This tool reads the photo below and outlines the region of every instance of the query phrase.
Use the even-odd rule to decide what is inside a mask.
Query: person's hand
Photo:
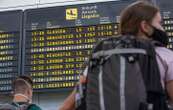
[[[59,110],[75,110],[75,99],[76,89],[74,89],[72,93],[66,98],[62,106],[61,106]],[[79,84],[83,84],[87,82],[86,77],[82,75],[81,75],[79,80],[76,86]]]
[[[86,83],[86,77],[82,75],[81,74],[79,81],[79,82],[83,84]]]

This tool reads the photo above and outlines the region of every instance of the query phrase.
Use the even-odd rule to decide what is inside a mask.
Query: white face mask
[[[20,96],[26,99],[28,103],[32,103],[32,99],[27,96],[23,94],[16,94],[13,96]]]

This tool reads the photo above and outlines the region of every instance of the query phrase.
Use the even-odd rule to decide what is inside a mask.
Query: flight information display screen
[[[73,88],[79,78],[79,74],[84,70],[85,66],[84,62],[87,61],[95,44],[99,41],[103,39],[111,37],[118,34],[118,29],[119,15],[122,9],[128,5],[132,0],[127,2],[126,0],[123,1],[119,1],[105,2],[85,4],[66,6],[55,7],[38,9],[26,10],[24,14],[25,14],[24,29],[25,27],[25,36],[24,40],[25,44],[24,49],[24,66],[23,73],[31,75],[35,83],[33,88],[37,91],[42,90],[53,90],[63,88]]]
[[[162,16],[163,20],[163,26],[169,37],[169,43],[167,47],[168,48],[172,49],[173,51],[173,9],[172,4],[173,6],[173,0],[165,0],[167,1],[163,0],[158,0],[158,2],[157,2],[161,11]]]
[[[10,91],[11,89],[11,84],[13,79],[20,74],[20,69],[21,63],[20,65],[21,53],[21,45],[22,23],[22,11],[11,11],[7,12],[0,12],[0,93],[5,93]]]

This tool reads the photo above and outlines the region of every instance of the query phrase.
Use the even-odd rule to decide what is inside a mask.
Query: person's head
[[[30,103],[32,101],[32,97],[33,93],[32,95],[33,89],[32,90],[33,83],[32,79],[28,76],[20,76],[18,77],[14,80],[12,84],[13,92],[14,96],[19,95],[24,96]]]
[[[138,1],[130,5],[125,9],[123,11],[121,14],[120,21],[120,34],[124,35],[127,34],[128,34],[136,36],[140,38],[152,39],[156,40],[166,40],[162,38],[166,35],[162,33],[165,33],[163,28],[161,24],[162,21],[160,13],[159,8],[147,2],[142,1]],[[165,44],[166,41],[164,41]],[[159,34],[161,33],[162,35]],[[156,37],[157,35],[157,39]],[[159,37],[161,38],[158,38]]]

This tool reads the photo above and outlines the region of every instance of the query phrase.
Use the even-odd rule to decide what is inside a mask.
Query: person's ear
[[[145,33],[146,34],[150,35],[152,32],[150,25],[145,21],[142,21],[140,24],[140,28],[141,32]]]
[[[32,89],[29,89],[27,93],[28,99],[29,97],[30,102],[32,102],[33,93]]]
[[[28,89],[27,92],[27,96],[32,97],[32,90]]]
[[[27,90],[26,93],[27,96],[30,96],[30,90]]]

